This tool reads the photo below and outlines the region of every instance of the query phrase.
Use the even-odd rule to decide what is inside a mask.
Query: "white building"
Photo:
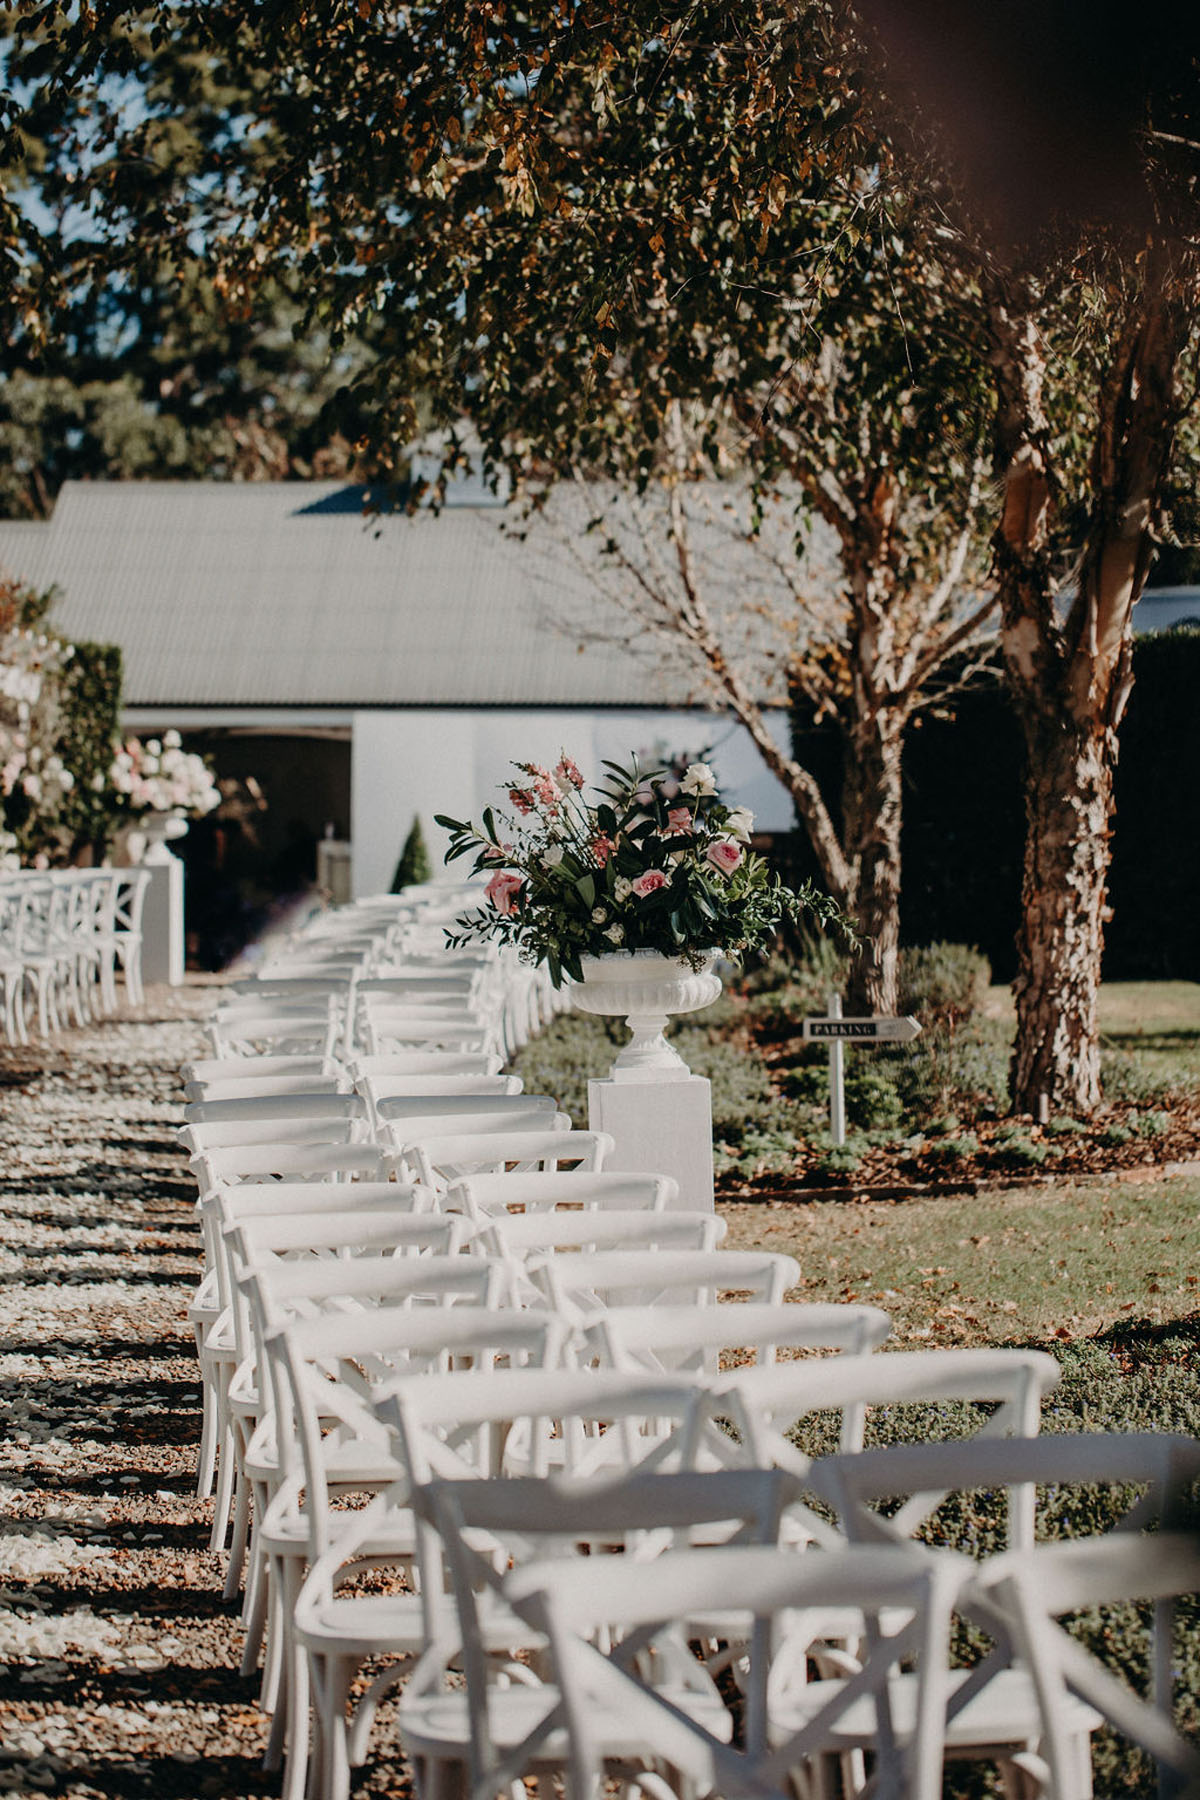
[[[478,817],[519,760],[553,762],[564,747],[588,775],[637,751],[711,749],[723,789],[753,809],[763,832],[790,830],[793,807],[741,728],[703,706],[694,675],[632,643],[600,579],[589,579],[585,558],[557,555],[547,526],[518,541],[502,506],[475,485],[451,493],[443,511],[363,520],[363,489],[336,482],[243,484],[122,482],[66,484],[48,524],[0,524],[0,565],[34,586],[61,588],[52,621],[69,637],[117,643],[125,656],[125,726],[146,735],[174,726],[214,756],[221,772],[258,772],[270,803],[273,832],[317,836],[326,823],[352,840],[354,892],[386,889],[413,818],[420,817],[435,861],[444,842],[432,816]],[[769,714],[780,743],[786,743],[786,714],[777,704]]]

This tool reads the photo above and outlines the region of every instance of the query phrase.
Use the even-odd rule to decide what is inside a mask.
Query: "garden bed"
[[[767,1200],[788,1197],[970,1193],[994,1186],[1114,1176],[1135,1180],[1200,1163],[1200,984],[1118,984],[1101,991],[1105,1103],[1091,1118],[1053,1117],[1044,1124],[1008,1114],[1006,1079],[1014,1023],[1007,993],[988,986],[986,963],[957,945],[909,953],[903,1011],[912,1011],[924,1028],[914,1044],[845,1051],[847,1142],[835,1147],[828,1127],[828,1049],[801,1039],[804,1015],[823,1011],[839,971],[820,962],[767,969],[738,984],[705,1013],[675,1025],[672,1037],[691,1068],[712,1082],[717,1191],[724,1197]],[[566,1015],[515,1062],[528,1090],[550,1092],[578,1120],[587,1118],[587,1078],[604,1074],[625,1034],[620,1022]]]

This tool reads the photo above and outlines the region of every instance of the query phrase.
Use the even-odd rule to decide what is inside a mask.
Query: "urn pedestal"
[[[713,1164],[710,1083],[693,1074],[663,1034],[670,1015],[700,1010],[719,997],[722,982],[712,969],[716,953],[709,953],[703,966],[695,970],[682,960],[640,950],[581,960],[585,980],[572,988],[573,1003],[581,1011],[625,1018],[633,1036],[618,1054],[606,1078],[589,1081],[589,1126],[612,1135],[616,1149],[604,1166],[619,1172],[647,1172],[671,1176],[679,1186],[677,1205],[688,1210],[713,1210]]]
[[[175,986],[183,984],[185,956],[184,919],[184,866],[167,844],[184,836],[188,828],[187,818],[176,813],[147,813],[138,828],[145,840],[138,864],[152,873],[146,889],[142,918],[142,977],[144,983],[162,983]]]

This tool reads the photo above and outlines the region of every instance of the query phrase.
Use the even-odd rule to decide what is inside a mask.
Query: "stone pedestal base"
[[[174,986],[182,984],[184,979],[184,866],[178,858],[165,851],[162,861],[148,857],[142,866],[149,870],[151,877],[146,889],[142,919],[142,974],[144,983],[164,983]]]
[[[710,1082],[704,1078],[689,1074],[685,1079],[642,1083],[607,1079],[589,1080],[589,1128],[610,1133],[616,1148],[604,1168],[623,1173],[644,1172],[672,1177],[679,1185],[678,1208],[696,1211],[714,1211],[713,1160]]]

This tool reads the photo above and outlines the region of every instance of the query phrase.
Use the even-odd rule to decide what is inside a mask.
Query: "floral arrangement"
[[[636,756],[628,767],[605,761],[609,775],[591,803],[583,798],[583,777],[565,752],[553,771],[536,764],[514,764],[523,780],[506,791],[512,814],[485,809],[481,828],[439,815],[436,822],[452,834],[446,863],[473,854],[475,872],[489,874],[481,910],[461,916],[447,938],[452,947],[483,937],[517,945],[526,960],[546,964],[556,987],[565,975],[582,980],[581,957],[645,950],[683,959],[696,968],[713,949],[732,954],[763,947],[773,939],[783,918],[795,918],[803,909],[827,919],[836,909],[808,883],[799,892],[788,890],[749,847],[754,815],[722,802],[711,766],[699,760],[683,769],[643,769]]]
[[[0,633],[0,871],[8,872],[28,860],[39,866],[48,866],[48,857],[33,852],[53,826],[75,781],[58,752],[61,717],[61,687],[74,647],[53,636],[13,620]]]
[[[220,803],[221,795],[211,771],[202,756],[182,751],[180,734],[168,730],[161,740],[151,739],[144,744],[134,737],[127,740],[114,756],[110,779],[124,809],[133,812],[158,811],[205,815]]]

